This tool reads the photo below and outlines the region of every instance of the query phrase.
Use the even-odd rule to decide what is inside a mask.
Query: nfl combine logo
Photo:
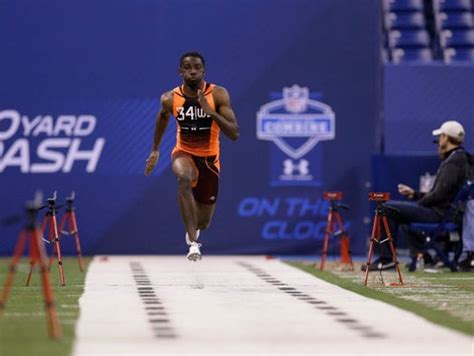
[[[316,146],[320,141],[333,140],[335,136],[335,114],[331,107],[315,99],[317,94],[309,92],[309,88],[294,86],[285,89],[281,92],[271,96],[276,99],[262,106],[257,114],[257,138],[261,140],[268,140],[273,142],[279,150],[273,146],[271,155],[272,159],[272,185],[308,185],[317,186],[322,184],[321,159],[321,153]]]

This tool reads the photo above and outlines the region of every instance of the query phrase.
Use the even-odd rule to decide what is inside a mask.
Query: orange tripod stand
[[[76,193],[72,192],[71,196],[66,198],[66,209],[64,214],[62,217],[60,224],[60,228],[59,228],[61,235],[74,235],[76,249],[80,271],[83,272],[83,264],[81,248],[80,240],[78,230],[77,222],[75,214],[75,209],[73,205]],[[68,230],[64,230],[67,222]]]
[[[27,218],[26,223],[23,229],[20,233],[9,268],[6,280],[0,299],[0,313],[4,311],[9,295],[10,291],[14,281],[17,265],[23,254],[26,242],[30,241],[30,259],[38,262],[40,266],[41,281],[45,303],[46,314],[48,323],[48,329],[50,337],[56,339],[61,338],[61,330],[54,303],[54,297],[49,278],[46,259],[46,254],[43,242],[40,236],[41,233],[37,221],[37,213],[41,206],[41,198],[38,193],[34,202],[27,202],[26,207]]]
[[[53,252],[50,256],[48,267],[48,271],[49,271],[54,258],[54,253],[56,253],[57,258],[58,262],[60,282],[61,287],[66,285],[64,269],[63,267],[61,250],[56,217],[57,213],[56,201],[57,195],[56,191],[55,191],[52,198],[47,198],[47,206],[48,210],[45,215],[42,226],[42,239],[44,239],[46,229],[49,224],[49,240],[44,240],[51,244],[52,242],[54,245]],[[26,285],[28,286],[30,283],[33,270],[35,265],[37,261],[32,257],[30,265],[30,270],[27,281]]]
[[[397,257],[395,247],[394,249],[393,241],[389,227],[388,221],[386,215],[387,209],[397,210],[393,208],[383,205],[386,201],[390,200],[390,193],[379,193],[371,192],[369,195],[369,201],[376,201],[376,206],[370,242],[367,261],[364,285],[367,286],[369,270],[374,252],[375,244],[389,243],[390,248],[392,255],[392,259],[399,277],[399,283],[392,283],[391,286],[400,286],[404,284]],[[382,223],[386,235],[386,239],[382,240],[381,227]]]
[[[340,208],[348,210],[349,206],[340,202],[343,198],[342,192],[324,192],[323,199],[328,200],[330,204],[327,220],[321,260],[320,270],[323,271],[325,267],[328,250],[330,236],[340,237],[340,242],[341,268],[352,270],[354,270],[350,249],[349,238],[345,230],[342,218],[339,212]],[[339,227],[339,230],[335,231],[336,223]]]

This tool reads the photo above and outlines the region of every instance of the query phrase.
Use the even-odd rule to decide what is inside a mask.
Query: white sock
[[[187,232],[185,237],[186,239],[186,243],[189,245],[191,245],[191,241]],[[196,231],[196,242],[198,241],[200,233],[200,231],[198,228]]]

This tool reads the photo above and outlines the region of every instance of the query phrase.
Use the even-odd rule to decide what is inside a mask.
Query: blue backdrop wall
[[[175,124],[171,124],[164,139],[159,165],[151,177],[143,177],[144,162],[149,152],[160,94],[180,83],[177,71],[179,57],[184,51],[197,50],[205,55],[207,62],[206,79],[229,89],[241,128],[241,137],[236,143],[222,138],[222,173],[218,205],[212,226],[203,236],[203,253],[277,253],[282,254],[319,253],[328,206],[321,199],[323,190],[341,190],[352,209],[345,215],[354,253],[364,253],[367,230],[364,220],[367,210],[366,194],[368,187],[371,154],[375,152],[377,119],[381,109],[382,69],[380,58],[380,1],[360,0],[347,8],[347,0],[275,0],[269,1],[165,0],[41,1],[13,0],[0,2],[0,196],[0,217],[22,210],[21,205],[39,188],[48,196],[57,189],[60,201],[74,189],[77,194],[77,212],[85,253],[185,253],[184,232],[178,212],[175,181],[170,170],[169,154],[174,144]],[[18,225],[0,229],[0,254],[11,253]],[[65,251],[72,251],[72,242],[64,241]]]

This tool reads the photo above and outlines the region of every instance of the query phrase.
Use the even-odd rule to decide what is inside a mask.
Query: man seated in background
[[[466,178],[466,169],[468,162],[468,157],[462,145],[465,133],[462,125],[455,121],[447,121],[442,124],[440,128],[433,131],[433,135],[437,137],[438,153],[442,161],[437,171],[433,186],[428,193],[421,193],[406,185],[402,184],[397,185],[399,193],[406,197],[409,201],[389,201],[384,204],[387,208],[387,216],[391,232],[396,246],[399,225],[414,222],[420,222],[431,223],[440,222],[457,193],[464,183]],[[388,243],[381,243],[380,248],[380,257],[369,266],[369,270],[383,270],[396,268],[392,256]],[[416,236],[407,231],[412,255],[423,249],[424,240],[420,244]],[[361,269],[365,270],[366,266],[364,264]]]

